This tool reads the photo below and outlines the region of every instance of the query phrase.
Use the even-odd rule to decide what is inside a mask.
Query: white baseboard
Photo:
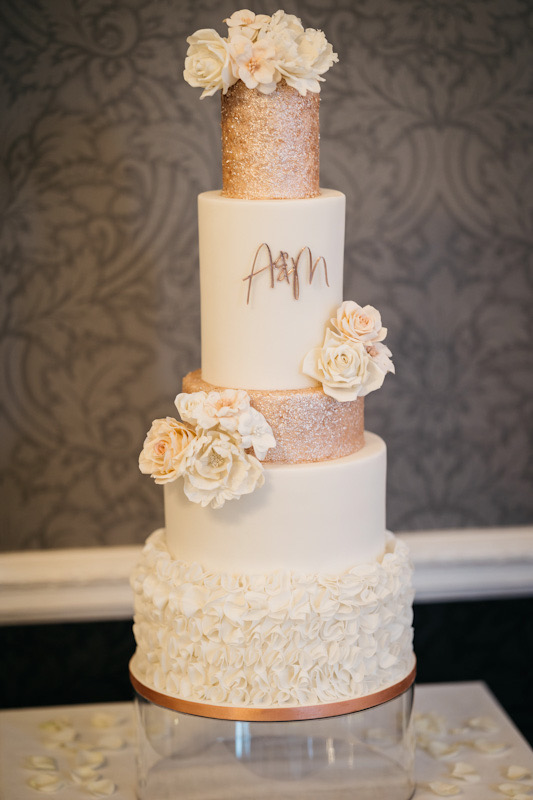
[[[142,550],[140,546],[132,546],[0,553],[0,624],[20,624],[129,619],[133,612],[133,599],[128,578]],[[411,549],[415,572],[414,579],[417,602],[435,602],[468,599],[491,599],[533,595],[533,525],[528,527],[464,530],[426,531],[399,534]]]

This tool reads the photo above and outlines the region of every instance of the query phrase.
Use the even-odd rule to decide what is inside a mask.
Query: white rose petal
[[[45,734],[48,742],[59,744],[71,742],[76,738],[77,733],[68,720],[62,719],[56,719],[52,720],[49,720],[39,725],[40,730]]]
[[[497,755],[502,753],[509,749],[509,744],[502,742],[490,741],[478,739],[473,742],[472,745],[475,749],[484,754],[489,755]]]
[[[438,759],[442,759],[456,755],[460,748],[459,743],[447,743],[436,740],[428,741],[426,748],[432,756]]]
[[[111,713],[103,712],[99,712],[92,715],[90,722],[91,726],[95,728],[108,728],[116,726],[118,723],[118,719],[117,715]]]
[[[81,766],[71,771],[71,777],[75,783],[83,783],[89,780],[95,779],[98,775],[96,769],[89,765],[84,765],[86,766]]]
[[[480,781],[480,776],[474,766],[465,762],[458,762],[451,768],[451,775],[455,777],[470,783],[475,783]]]
[[[79,752],[76,757],[76,763],[80,766],[89,766],[93,769],[98,769],[106,764],[106,758],[104,754],[97,750],[84,750]]]
[[[491,717],[487,716],[481,716],[469,719],[466,723],[469,728],[486,732],[495,732],[499,729],[495,722]]]
[[[113,795],[118,787],[109,779],[99,778],[89,782],[85,786],[86,790],[95,797],[107,797]]]
[[[425,714],[417,713],[414,717],[414,725],[416,733],[431,733],[446,734],[447,730],[447,724],[444,717],[435,713],[429,713]]]
[[[122,749],[125,745],[125,739],[121,736],[117,734],[107,734],[107,735],[99,737],[97,741],[97,746],[104,749],[113,750],[117,750]]]
[[[54,793],[60,790],[64,785],[57,774],[43,773],[29,779],[27,783],[31,788],[44,793]]]
[[[515,798],[521,796],[530,796],[532,791],[533,791],[533,787],[529,787],[519,783],[505,783],[498,786],[498,791],[505,796]]]
[[[27,769],[42,770],[50,772],[57,771],[58,767],[56,759],[46,756],[35,755],[37,756],[30,756],[24,760],[24,767]]]
[[[436,795],[444,797],[455,796],[462,792],[457,784],[440,781],[435,781],[428,784],[429,789]]]
[[[512,765],[508,767],[503,769],[502,772],[507,778],[513,781],[517,781],[527,779],[532,777],[532,773],[529,769],[522,766],[516,765]]]

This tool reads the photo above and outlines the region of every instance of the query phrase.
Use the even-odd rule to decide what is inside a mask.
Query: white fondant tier
[[[134,634],[136,639],[135,676],[143,685],[170,696],[200,702],[252,707],[304,706],[362,697],[389,687],[406,677],[413,668],[411,567],[407,547],[387,533],[384,554],[377,560],[335,573],[281,570],[254,576],[227,574],[173,559],[166,548],[164,530],[158,530],[148,539],[131,581],[135,596]],[[330,529],[325,529],[322,536],[327,541]]]
[[[202,371],[204,380],[218,386],[249,389],[298,389],[317,384],[299,371],[306,352],[322,343],[326,324],[342,302],[345,198],[339,191],[323,189],[319,197],[299,200],[244,200],[223,197],[217,190],[204,193],[198,197],[201,298]]]
[[[365,432],[365,446],[353,455],[325,462],[290,464],[265,464],[265,484],[260,488],[236,500],[226,502],[222,508],[203,507],[186,499],[181,479],[164,485],[166,534],[168,549],[173,558],[186,562],[199,562],[207,569],[235,575],[241,573],[258,574],[279,569],[303,571],[339,572],[350,566],[373,561],[382,555],[385,544],[386,447],[382,439],[374,434]]]

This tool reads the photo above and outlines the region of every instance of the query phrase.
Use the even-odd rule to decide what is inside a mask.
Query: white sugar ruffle
[[[379,561],[355,567],[341,574],[302,574],[282,570],[264,575],[233,575],[205,570],[198,564],[189,564],[172,559],[166,548],[164,530],[157,530],[148,538],[140,561],[130,580],[135,594],[136,673],[139,679],[159,692],[197,702],[254,706],[306,705],[354,698],[377,692],[400,681],[412,670],[412,569],[406,545],[388,533],[385,552]]]

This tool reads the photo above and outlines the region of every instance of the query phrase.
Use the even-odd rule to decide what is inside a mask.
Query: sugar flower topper
[[[272,15],[257,15],[251,11],[245,9],[235,12],[225,21],[229,32],[225,39],[213,29],[201,29],[186,39],[189,45],[185,62],[184,78],[191,86],[203,88],[202,97],[210,96],[221,90],[224,95],[239,79],[250,89],[256,89],[265,94],[270,94],[276,89],[276,85],[283,80],[305,97],[307,91],[319,92],[323,74],[339,59],[322,31],[309,28],[304,29],[298,17],[279,10]]]
[[[223,391],[181,393],[176,397],[175,404],[182,421],[169,417],[154,420],[145,440],[139,459],[139,467],[142,473],[151,475],[158,484],[168,483],[183,477],[185,495],[193,502],[219,509],[227,501],[250,493],[264,483],[263,468],[260,461],[264,459],[268,450],[276,445],[272,431],[264,416],[250,405],[249,395],[243,390],[227,389]]]
[[[381,387],[387,372],[395,372],[394,366],[391,360],[392,353],[383,342],[388,330],[382,326],[380,312],[370,305],[363,307],[352,301],[345,301],[339,308],[326,331],[323,345],[309,351],[303,361],[302,371],[322,384],[325,393],[339,401],[350,401],[363,396]]]

